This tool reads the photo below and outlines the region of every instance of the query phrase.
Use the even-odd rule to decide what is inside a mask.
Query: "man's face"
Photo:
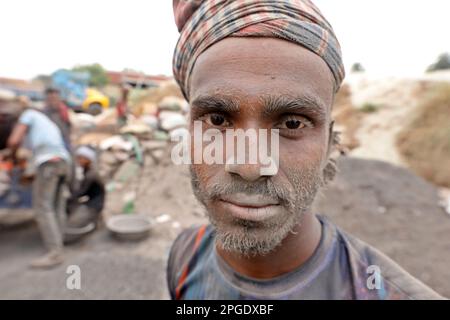
[[[325,62],[315,54],[301,47],[282,40],[259,38],[230,38],[217,43],[202,54],[196,62],[191,79],[191,132],[195,121],[201,121],[203,130],[214,128],[225,134],[225,129],[266,129],[269,133],[273,129],[279,129],[279,164],[277,173],[262,175],[260,164],[195,164],[191,165],[192,183],[195,195],[206,208],[211,222],[216,228],[216,241],[224,249],[247,255],[257,255],[269,253],[301,222],[301,217],[310,207],[318,190],[323,183],[323,172],[328,160],[330,129],[330,112],[334,91],[332,74]]]
[[[55,92],[51,92],[46,95],[46,102],[47,106],[55,109],[58,108],[61,102],[60,96],[59,93]]]

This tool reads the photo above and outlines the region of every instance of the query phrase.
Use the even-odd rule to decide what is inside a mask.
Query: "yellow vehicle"
[[[76,111],[87,112],[91,114],[96,115],[109,108],[110,102],[108,97],[98,90],[93,88],[89,87],[90,74],[86,72],[78,72],[61,69],[53,73],[51,77],[52,79],[52,85],[59,90],[62,98],[69,107]]]
[[[95,115],[96,115],[109,108],[110,106],[110,101],[108,97],[99,91],[95,89],[91,88],[87,88],[86,91],[86,95],[84,100],[81,106],[82,111]]]

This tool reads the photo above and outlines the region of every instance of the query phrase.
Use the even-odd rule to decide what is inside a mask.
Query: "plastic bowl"
[[[112,234],[112,235],[121,240],[141,240],[148,237],[153,224],[151,219],[145,216],[132,214],[120,214],[112,217],[108,219],[106,225],[108,229]]]
[[[94,231],[96,227],[96,223],[92,222],[87,225],[83,227],[76,228],[72,227],[68,227],[65,229],[64,236],[64,242],[69,243],[74,242],[80,239],[84,236]]]

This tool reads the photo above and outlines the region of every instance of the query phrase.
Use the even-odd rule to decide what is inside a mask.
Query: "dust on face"
[[[227,129],[278,129],[280,134],[279,147],[279,168],[275,175],[261,175],[258,165],[237,165],[231,170],[224,164],[191,164],[192,187],[197,198],[205,207],[210,220],[215,227],[217,244],[224,249],[247,255],[263,255],[274,250],[301,221],[304,214],[309,210],[318,191],[325,181],[324,177],[329,159],[332,123],[330,113],[334,92],[334,82],[331,72],[325,62],[315,54],[299,46],[277,39],[252,39],[230,38],[217,43],[202,54],[195,65],[191,80],[191,130],[195,121],[203,121],[204,131],[212,128],[220,130],[224,134]],[[246,211],[269,210],[273,213],[265,219],[247,219]],[[240,200],[259,196],[267,206],[259,208],[253,208]],[[230,199],[238,199],[238,206],[228,203]]]

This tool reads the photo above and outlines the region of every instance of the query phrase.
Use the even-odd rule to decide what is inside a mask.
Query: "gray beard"
[[[215,238],[216,244],[226,251],[234,252],[246,256],[256,256],[265,255],[275,250],[294,228],[300,224],[303,216],[309,210],[320,187],[324,185],[323,176],[319,168],[314,168],[289,173],[289,185],[285,186],[275,184],[271,178],[264,181],[250,183],[235,177],[223,183],[215,183],[206,187],[206,191],[201,189],[197,175],[191,168],[191,180],[194,193],[197,199],[205,206],[210,222],[215,228]],[[261,222],[256,222],[227,217],[223,218],[217,215],[208,207],[208,203],[218,199],[221,195],[239,193],[260,194],[270,197],[279,199],[280,204],[284,207],[285,213],[267,221]]]

